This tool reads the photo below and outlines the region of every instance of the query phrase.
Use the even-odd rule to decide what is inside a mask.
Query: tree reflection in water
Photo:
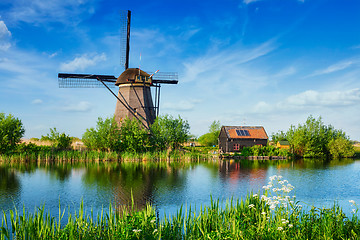
[[[11,208],[14,203],[14,202],[18,202],[21,185],[17,176],[15,170],[9,168],[4,166],[0,166],[0,205],[5,207],[2,208],[8,209]]]
[[[184,187],[185,175],[181,173],[186,169],[190,168],[196,163],[188,162],[173,162],[139,162],[117,163],[108,163],[100,164],[96,167],[88,166],[82,178],[83,183],[88,187],[96,187],[101,193],[101,189],[106,191],[110,188],[113,193],[113,201],[116,206],[119,207],[130,204],[133,198],[134,203],[137,208],[142,208],[148,203],[155,205],[154,197],[159,191],[163,191],[167,189],[182,188]]]

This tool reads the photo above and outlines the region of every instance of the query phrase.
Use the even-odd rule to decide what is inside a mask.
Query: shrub
[[[52,142],[52,147],[56,149],[57,150],[64,150],[71,149],[71,145],[72,141],[71,137],[70,137],[64,133],[59,133],[56,128],[50,128],[50,134],[46,134],[48,135],[46,137],[42,136],[41,139],[44,140],[46,139],[47,140]]]
[[[4,113],[0,113],[0,153],[5,153],[14,150],[17,143],[19,143],[25,132],[25,130],[21,121],[10,114],[7,117]]]

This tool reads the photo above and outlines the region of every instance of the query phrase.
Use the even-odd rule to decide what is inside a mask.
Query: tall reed
[[[55,218],[44,211],[44,206],[31,213],[24,211],[10,210],[7,219],[7,213],[3,212],[1,230],[1,239],[78,239],[360,239],[360,222],[357,214],[358,210],[356,203],[350,199],[350,203],[355,207],[352,216],[346,216],[337,204],[330,208],[319,208],[313,207],[308,210],[303,209],[294,197],[289,197],[288,193],[292,190],[292,186],[278,176],[272,178],[268,185],[264,187],[264,195],[249,193],[245,198],[238,200],[230,199],[224,205],[218,200],[211,199],[210,206],[201,206],[197,209],[190,206],[181,207],[175,215],[165,216],[160,220],[153,209],[149,204],[141,210],[137,210],[133,201],[131,207],[119,207],[114,210],[111,204],[106,214],[103,210],[94,217],[93,212],[86,213],[82,202],[78,211],[73,214],[68,213],[67,223],[62,226],[61,221],[66,211],[59,208],[59,216]]]

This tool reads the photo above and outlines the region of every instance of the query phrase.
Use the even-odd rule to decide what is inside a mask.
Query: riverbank
[[[9,211],[8,221],[4,211],[2,216],[1,235],[1,240],[10,239],[123,239],[358,239],[360,235],[360,222],[357,215],[358,211],[356,204],[350,200],[355,209],[352,216],[345,216],[341,208],[335,204],[332,208],[322,209],[313,207],[304,211],[295,199],[281,195],[269,195],[249,194],[244,200],[230,200],[224,206],[217,200],[212,200],[210,206],[202,206],[197,210],[193,206],[181,207],[175,215],[164,217],[161,221],[154,208],[148,205],[143,210],[136,210],[136,206],[120,207],[114,210],[111,205],[108,212],[101,211],[94,220],[94,212],[86,213],[82,202],[76,214],[69,215],[66,225],[61,225],[61,219],[66,210],[59,209],[59,215],[55,217],[50,215],[44,211],[44,207],[39,208],[32,213],[17,210]]]
[[[172,150],[155,152],[151,151],[142,153],[128,152],[113,152],[93,151],[67,150],[55,151],[49,147],[41,147],[37,150],[32,150],[12,153],[10,154],[4,154],[0,155],[0,163],[19,162],[95,162],[118,161],[116,162],[125,161],[163,161],[186,160],[200,160],[211,159],[218,156],[207,152],[182,150]]]

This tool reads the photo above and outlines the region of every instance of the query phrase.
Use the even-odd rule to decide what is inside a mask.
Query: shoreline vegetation
[[[81,139],[68,136],[64,133],[58,132],[56,128],[50,128],[50,133],[38,139],[34,138],[30,141],[21,141],[25,132],[21,120],[10,115],[6,116],[4,113],[0,113],[0,161],[84,161],[97,162],[104,161],[175,160],[183,159],[187,160],[221,158],[229,158],[255,160],[275,160],[293,158],[309,158],[330,159],[359,156],[359,147],[355,148],[352,142],[346,134],[330,125],[326,126],[320,117],[316,119],[310,115],[304,124],[300,124],[296,127],[292,125],[287,132],[279,132],[272,135],[272,144],[276,144],[279,140],[289,142],[289,149],[279,149],[273,145],[245,147],[239,152],[228,154],[218,154],[217,141],[221,126],[219,121],[214,121],[209,128],[209,132],[201,136],[197,139],[189,134],[190,126],[188,122],[180,117],[176,118],[169,115],[159,116],[151,126],[149,130],[144,129],[139,121],[135,119],[123,119],[120,125],[112,118],[101,119],[99,116],[96,127],[87,129]],[[190,146],[197,141],[202,147]],[[186,143],[191,145],[188,147],[183,147]]]
[[[117,162],[126,161],[165,161],[188,160],[208,160],[218,156],[198,151],[191,151],[179,150],[155,152],[145,152],[141,153],[131,152],[120,152],[122,153],[115,152],[93,151],[64,150],[58,151],[52,151],[51,149],[46,151],[13,153],[0,155],[0,163],[15,162],[74,162],[72,161],[81,162],[100,162],[113,161]]]
[[[69,213],[69,210],[59,208],[59,216],[52,216],[45,211],[45,206],[38,208],[32,213],[25,210],[21,211],[16,209],[3,212],[1,218],[1,235],[0,240],[11,239],[360,239],[360,222],[357,205],[353,200],[349,200],[349,204],[354,208],[351,215],[346,216],[340,207],[335,203],[331,208],[303,207],[295,196],[289,197],[294,187],[280,176],[271,176],[268,185],[264,186],[261,194],[249,193],[246,197],[239,200],[230,199],[225,203],[211,199],[210,205],[197,208],[190,206],[181,206],[176,214],[160,218],[153,207],[149,205],[140,210],[134,205],[134,201],[127,206],[121,206],[114,208],[110,205],[107,212],[103,211],[96,213],[87,213],[84,209],[83,202],[75,213]],[[66,212],[68,216],[67,222],[62,225],[62,218]]]

